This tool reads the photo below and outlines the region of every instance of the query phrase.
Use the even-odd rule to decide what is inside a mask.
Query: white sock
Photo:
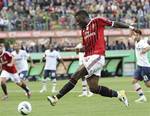
[[[52,79],[52,92],[56,91],[56,79]]]
[[[82,80],[82,93],[85,95],[87,95],[87,81],[86,80]]]
[[[133,83],[134,89],[138,94],[139,96],[143,96],[144,94],[142,89],[139,83],[135,83],[134,85]]]
[[[45,89],[46,91],[47,87],[47,80],[45,79],[43,80],[42,81],[42,89]]]

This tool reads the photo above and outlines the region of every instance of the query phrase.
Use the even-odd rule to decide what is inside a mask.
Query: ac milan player
[[[91,92],[95,93],[93,94],[98,94],[107,97],[116,97],[121,101],[127,106],[128,106],[128,101],[124,90],[118,91],[116,91],[100,85],[98,85],[98,83],[102,68],[105,62],[105,50],[106,44],[105,46],[104,32],[105,26],[109,26],[121,28],[129,28],[134,29],[134,27],[130,26],[129,25],[113,21],[111,21],[105,18],[96,18],[90,19],[89,15],[86,11],[82,10],[79,10],[75,15],[76,20],[82,31],[83,46],[85,54],[84,57],[83,65],[79,67],[79,69],[73,74],[71,79],[70,80],[59,92],[56,96],[48,96],[47,98],[51,105],[54,106],[58,101],[61,98],[71,90],[73,89],[77,82],[80,78],[85,77],[89,86]]]
[[[10,53],[3,50],[3,47],[0,43],[0,62],[1,72],[0,79],[1,79],[0,81],[1,87],[4,93],[4,97],[3,95],[2,100],[4,100],[8,98],[8,96],[6,82],[10,77],[12,81],[13,81],[24,90],[26,90],[24,91],[28,94],[27,95],[29,99],[31,94],[30,91],[24,82],[21,81],[16,69],[15,65],[14,64],[14,60],[11,54]]]

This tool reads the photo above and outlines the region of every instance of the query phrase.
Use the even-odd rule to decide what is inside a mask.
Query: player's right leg
[[[134,89],[137,93],[139,97],[136,101],[135,99],[135,102],[141,102],[139,103],[143,102],[146,102],[147,100],[142,89],[142,88],[138,82],[138,81],[143,80],[142,73],[142,69],[143,71],[142,67],[137,67],[136,71],[135,69],[134,77],[132,81],[132,84]]]
[[[21,80],[18,74],[19,73],[14,73],[16,74],[10,74],[12,81],[13,81],[26,92],[27,97],[30,98],[31,97],[31,93],[25,82]]]
[[[2,70],[0,77],[0,81],[1,87],[3,91],[4,94],[1,99],[4,100],[6,100],[8,97],[7,87],[6,83],[7,79],[8,81],[9,75],[5,70]]]
[[[139,98],[134,101],[136,102],[140,102],[138,103],[144,102],[148,101],[147,100],[141,87],[139,83],[138,84],[138,80],[134,78],[132,81],[133,87],[134,89],[137,93],[139,97]]]
[[[46,92],[47,90],[47,79],[49,76],[50,71],[48,70],[44,70],[44,77],[42,81],[42,87],[40,91],[40,93]]]
[[[91,77],[87,78],[87,81],[90,88],[90,91],[95,94],[98,94],[105,97],[112,97],[110,98],[115,97],[117,98],[127,106],[128,106],[128,99],[127,98],[124,90],[120,91],[116,91],[111,89],[107,87],[98,85],[99,76],[93,75]]]
[[[65,95],[71,90],[74,88],[78,80],[86,75],[87,75],[87,71],[85,67],[83,66],[81,66],[72,76],[68,83],[65,84],[56,96],[48,96],[47,98],[50,103],[52,106],[56,105],[57,101]]]

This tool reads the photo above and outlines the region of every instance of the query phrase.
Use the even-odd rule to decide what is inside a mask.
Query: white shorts
[[[96,55],[92,55],[90,56],[84,57],[83,63],[86,69],[87,69],[88,75],[85,76],[85,78],[88,78],[93,75],[93,74],[97,76],[101,76],[101,72],[105,63],[105,57],[104,56]]]
[[[14,73],[10,73],[4,70],[2,70],[0,77],[2,78],[6,78],[7,80],[10,79],[14,82],[16,83],[20,83],[21,81],[19,76],[18,73],[16,73],[12,74]]]

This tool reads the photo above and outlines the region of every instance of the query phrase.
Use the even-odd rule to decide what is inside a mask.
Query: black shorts
[[[51,77],[51,79],[55,79],[56,77],[56,70],[44,70],[44,79],[48,78],[46,77]]]

